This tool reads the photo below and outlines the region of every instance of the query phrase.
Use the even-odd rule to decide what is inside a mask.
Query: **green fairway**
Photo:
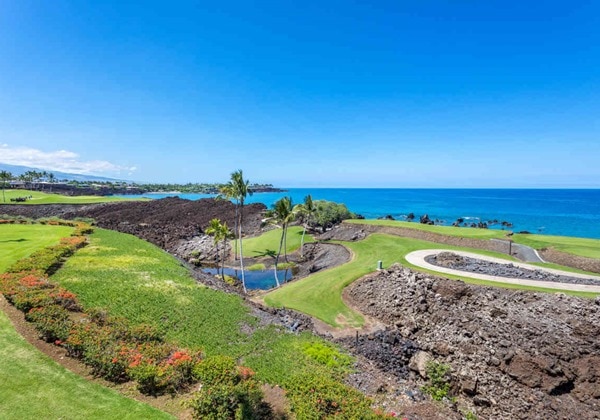
[[[282,384],[303,369],[315,370],[320,366],[300,352],[303,344],[319,339],[307,333],[287,334],[272,326],[261,326],[240,297],[213,290],[197,284],[186,269],[173,257],[151,244],[133,236],[97,228],[88,246],[79,250],[51,279],[76,294],[85,308],[105,308],[109,313],[126,317],[134,324],[145,323],[155,326],[164,332],[168,340],[181,346],[193,349],[204,349],[207,355],[221,354],[231,356],[255,370],[258,378],[269,382]]]
[[[558,236],[526,234],[515,234],[511,238],[514,242],[528,246],[536,249],[549,248],[553,248],[563,252],[586,257],[600,259],[600,240],[596,239]],[[388,227],[405,228],[440,234],[449,236],[480,239],[507,239],[506,235],[507,231],[492,229],[486,229],[459,227],[430,225],[421,224],[417,222],[409,222],[385,220],[346,220],[347,223]]]
[[[264,255],[268,255],[268,251],[272,251],[276,253],[278,251],[281,237],[281,229],[277,228],[266,232],[257,237],[244,239],[243,244],[244,257],[255,257]],[[287,253],[294,252],[300,248],[303,229],[301,226],[292,226],[288,228],[287,237]],[[313,236],[306,233],[305,238],[305,243],[315,242]]]
[[[110,418],[129,419],[164,419],[172,417],[147,405],[125,397],[112,390],[88,381],[64,368],[43,354],[23,339],[16,331],[5,314],[0,311],[0,387],[0,418],[5,419],[106,419]]]
[[[379,226],[413,229],[428,232],[451,236],[469,238],[483,239],[500,238],[498,239],[506,238],[507,231],[488,229],[483,229],[463,227],[443,226],[422,224],[418,222],[410,222],[387,220],[378,220],[370,219],[358,220],[354,219],[352,220],[346,220],[345,223],[360,224]]]
[[[18,260],[31,254],[39,249],[53,244],[58,242],[60,238],[69,236],[74,229],[70,227],[42,225],[38,224],[33,225],[19,224],[0,224],[0,273],[4,272],[9,266]]]
[[[119,201],[129,201],[128,199],[124,198],[108,196],[68,196],[46,192],[27,190],[13,190],[9,189],[5,191],[6,199],[5,203],[1,202],[2,198],[0,195],[0,204],[24,204],[28,205],[43,204],[86,204],[101,203]],[[29,196],[33,197],[24,202],[15,203],[10,201],[10,198],[25,197],[29,197]],[[2,212],[0,206],[0,214]]]
[[[405,255],[416,250],[441,248],[439,244],[415,239],[383,234],[371,234],[364,240],[356,242],[344,242],[343,244],[353,251],[353,258],[351,262],[335,268],[311,275],[296,282],[289,283],[265,295],[264,301],[271,306],[292,308],[313,316],[333,326],[340,327],[361,327],[364,321],[361,315],[347,307],[342,298],[342,290],[352,282],[376,269],[377,261],[382,260],[385,268],[397,262],[420,271],[435,273],[412,266],[404,259]],[[501,287],[540,291],[557,292],[554,290],[531,287],[523,287],[443,274],[447,278],[464,280],[468,283]],[[443,245],[443,249],[461,250],[511,260],[515,259],[503,254],[461,247]],[[594,293],[574,292],[564,292],[579,296],[594,297]]]

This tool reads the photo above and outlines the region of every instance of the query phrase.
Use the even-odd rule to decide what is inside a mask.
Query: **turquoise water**
[[[262,289],[266,290],[275,287],[276,283],[273,270],[244,270],[244,275],[247,289]],[[281,284],[292,279],[292,269],[287,269],[285,270],[277,270],[278,278]],[[227,275],[238,278],[241,278],[241,270],[225,267],[224,272]],[[206,273],[216,275],[221,273],[221,268],[204,268],[201,270]]]
[[[283,193],[259,193],[249,197],[247,203],[261,202],[269,206],[285,195],[290,195],[295,203],[300,203],[307,194],[311,194],[314,199],[322,199],[345,203],[351,211],[361,214],[367,218],[377,218],[388,214],[399,220],[409,213],[414,213],[417,218],[426,213],[432,219],[439,219],[448,225],[460,217],[474,221],[503,220],[513,223],[513,231],[527,231],[535,233],[596,238],[600,238],[600,189],[577,190],[547,189],[357,189],[340,188],[322,189],[313,188],[309,189],[295,188]],[[195,199],[212,197],[204,194],[180,194],[180,198]],[[146,197],[161,198],[177,194],[145,194]]]

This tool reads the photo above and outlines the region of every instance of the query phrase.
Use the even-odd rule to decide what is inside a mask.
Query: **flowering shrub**
[[[58,305],[46,305],[48,306],[33,308],[25,315],[26,320],[33,323],[40,334],[40,338],[48,342],[62,341],[68,338],[69,332],[73,325],[72,321],[67,310]]]
[[[202,384],[200,391],[195,394],[189,405],[194,411],[194,418],[235,419],[258,418],[272,418],[269,406],[262,403],[263,394],[254,378],[254,373],[250,368],[243,366],[237,366],[232,358],[225,356],[212,356],[195,365],[193,369],[193,374]]]
[[[26,313],[32,310],[30,309],[43,307],[54,303],[53,299],[50,295],[47,290],[31,288],[32,289],[27,289],[21,290],[13,295],[11,299],[13,305],[21,311]]]

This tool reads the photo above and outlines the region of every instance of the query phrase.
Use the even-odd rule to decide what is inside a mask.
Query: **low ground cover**
[[[25,204],[29,205],[42,204],[88,204],[121,201],[129,201],[125,198],[108,196],[68,196],[54,193],[29,190],[9,189],[5,191],[6,199],[6,203],[0,203],[1,204]],[[25,201],[16,203],[10,201],[11,198],[28,197],[32,196]]]
[[[360,327],[365,323],[361,315],[347,306],[342,299],[342,292],[345,287],[359,278],[376,270],[378,260],[383,261],[383,266],[387,267],[396,262],[420,271],[425,271],[433,274],[437,273],[413,266],[406,261],[404,257],[410,252],[422,249],[431,249],[440,248],[439,244],[415,239],[383,234],[371,234],[364,240],[356,242],[343,242],[353,253],[353,258],[351,262],[335,268],[314,274],[298,281],[285,284],[280,288],[265,294],[264,301],[271,306],[292,308],[315,317],[335,327]],[[504,284],[443,274],[447,278],[464,280],[469,283],[502,287],[552,292],[557,291],[548,289]],[[455,246],[443,245],[443,249],[462,250],[509,260],[515,259],[503,254]],[[592,297],[596,294],[580,292],[564,292],[579,296]]]
[[[255,257],[265,255],[269,255],[268,251],[278,252],[281,235],[281,229],[277,228],[266,232],[257,237],[244,239],[243,245],[244,257]],[[287,237],[287,254],[292,253],[300,248],[303,229],[301,226],[292,226],[288,228]],[[306,233],[304,242],[307,243],[314,242],[313,236]]]
[[[330,357],[324,360],[322,354],[335,353],[340,354],[335,360],[343,360],[338,349],[326,351],[319,347],[314,351],[305,351],[314,344],[323,341],[309,333],[289,334],[276,327],[259,325],[259,321],[239,297],[222,293],[196,284],[184,267],[168,254],[148,243],[129,235],[98,229],[90,238],[90,244],[68,260],[64,267],[51,279],[75,294],[84,309],[102,308],[112,315],[125,317],[133,324],[147,324],[156,328],[168,341],[193,350],[203,350],[208,357],[228,356],[255,371],[257,379],[288,388],[293,410],[306,408],[295,407],[293,401],[304,401],[306,395],[316,392],[312,382],[335,381],[341,390],[333,400],[338,410],[354,410],[354,415],[365,419],[364,404],[350,405],[343,401],[367,401],[361,394],[338,381],[347,373],[347,366],[332,364]],[[321,408],[314,406],[315,414]]]

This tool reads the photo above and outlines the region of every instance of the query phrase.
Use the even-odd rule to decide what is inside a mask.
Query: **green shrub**
[[[257,263],[246,267],[246,270],[251,271],[256,271],[265,270],[266,268],[265,264],[263,263]]]
[[[440,363],[433,361],[429,361],[426,366],[426,373],[429,383],[422,388],[423,392],[428,393],[435,401],[440,401],[449,396],[451,386],[448,375],[450,371],[450,366],[445,364]]]
[[[29,312],[31,309],[45,306],[54,303],[54,299],[50,295],[46,289],[26,289],[25,290],[21,290],[13,294],[11,298],[11,303],[19,310],[25,313]]]
[[[295,377],[287,386],[288,396],[292,410],[299,419],[316,420],[331,418],[342,419],[374,419],[383,417],[370,410],[371,401],[358,391],[342,383],[323,375],[316,373],[305,373]]]
[[[272,414],[268,405],[263,403],[263,395],[257,383],[253,379],[235,384],[227,382],[210,386],[204,386],[197,392],[189,403],[189,405],[193,410],[193,414],[194,418],[211,420],[248,419],[264,419],[273,418]]]
[[[324,365],[343,371],[347,371],[352,366],[353,360],[349,355],[341,353],[340,351],[333,346],[324,342],[314,341],[316,342],[305,343],[303,347],[303,353],[314,360]]]
[[[61,306],[57,305],[48,305],[48,306],[33,308],[25,315],[26,320],[33,323],[40,334],[40,338],[41,338],[48,342],[61,342],[67,339],[70,331],[73,325],[73,321],[70,319],[69,312]]]
[[[239,382],[239,377],[234,359],[227,356],[218,355],[207,358],[195,366],[192,375],[204,385],[211,386],[216,384],[229,383],[234,384]]]

